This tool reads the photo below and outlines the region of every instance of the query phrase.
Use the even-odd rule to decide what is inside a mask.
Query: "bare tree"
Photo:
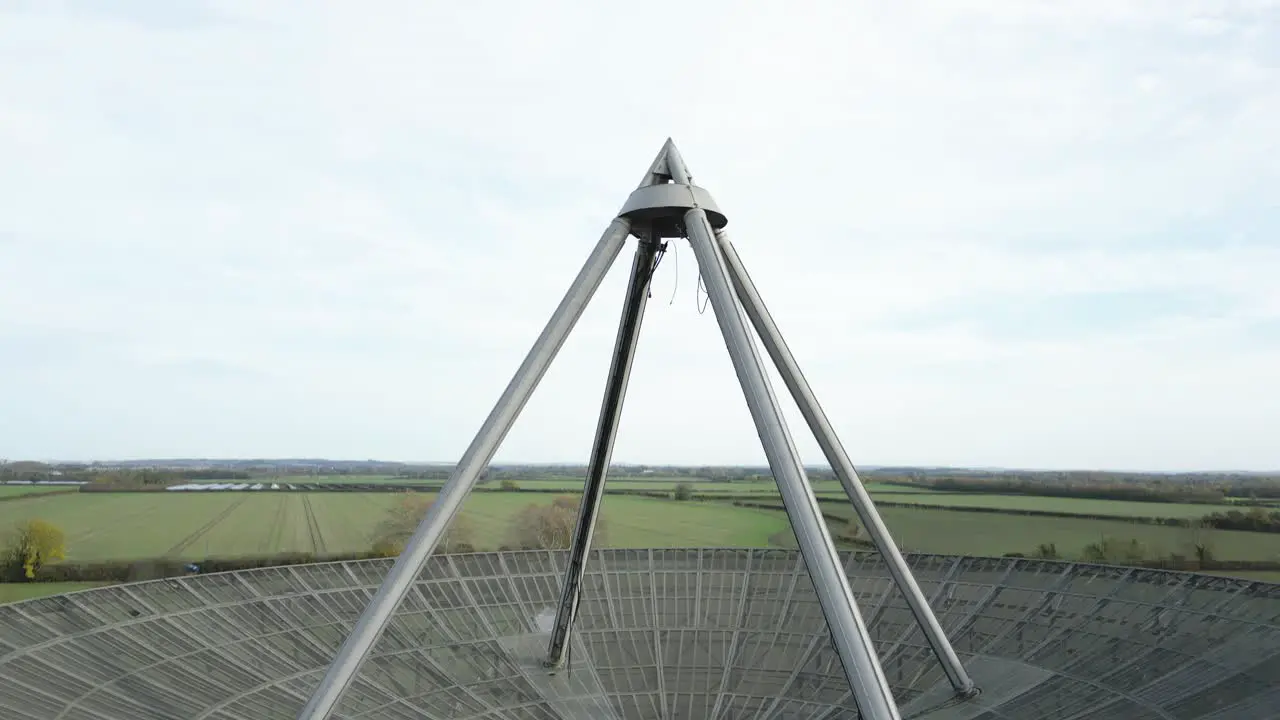
[[[430,497],[414,492],[404,492],[372,534],[373,551],[384,556],[398,556],[434,501]],[[474,549],[475,531],[470,518],[462,512],[455,516],[441,539],[437,549],[441,552],[464,552]]]
[[[834,534],[833,539],[839,542],[855,545],[865,541],[861,525],[856,518],[849,517]]]
[[[1213,529],[1210,523],[1202,519],[1200,520],[1190,520],[1187,525],[1186,542],[1199,568],[1203,568],[1214,560],[1213,544]]]
[[[509,545],[526,549],[558,549],[571,547],[581,499],[575,496],[559,496],[549,505],[530,504],[517,513],[510,527],[507,541]],[[597,520],[592,544],[599,548],[607,543],[607,523],[602,511]]]
[[[1102,537],[1101,542],[1088,544],[1082,552],[1083,557],[1087,562],[1108,563],[1137,563],[1143,561],[1148,555],[1147,548],[1136,539],[1123,540],[1117,537]]]

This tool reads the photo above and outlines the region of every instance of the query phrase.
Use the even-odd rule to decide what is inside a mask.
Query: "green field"
[[[9,498],[45,494],[52,492],[59,493],[77,492],[78,488],[73,486],[46,486],[24,485],[0,485],[0,498]]]
[[[0,604],[15,602],[51,595],[68,593],[102,586],[105,583],[82,582],[42,583],[0,583]]]
[[[886,507],[879,511],[901,548],[919,552],[974,555],[1001,555],[1011,552],[1031,553],[1039,543],[1054,543],[1065,559],[1077,558],[1084,546],[1109,536],[1126,540],[1133,538],[1144,544],[1150,552],[1163,556],[1175,552],[1188,553],[1193,531],[1185,528],[1111,520],[1026,516],[1012,514],[978,513],[942,509]],[[1216,530],[1198,531],[1209,539],[1215,558],[1222,560],[1280,560],[1280,534]],[[848,503],[823,502],[824,511],[849,518],[854,513]]]
[[[606,491],[645,491],[672,492],[680,482],[691,485],[695,493],[714,495],[759,495],[763,498],[778,495],[777,485],[773,480],[759,481],[715,482],[684,477],[654,476],[611,476],[606,483]],[[248,480],[199,481],[210,483],[271,483],[300,485],[361,484],[374,485],[385,484],[439,487],[445,481],[406,478],[384,475],[319,475],[309,476],[258,477]],[[515,480],[519,487],[526,490],[580,492],[584,484],[583,478],[552,477]],[[935,492],[927,488],[874,483],[865,486],[872,494],[890,499],[902,495],[929,495]],[[846,496],[837,480],[813,482],[814,493],[820,498],[842,498]],[[498,490],[499,481],[491,481],[482,486],[487,489]]]
[[[925,494],[911,494],[900,497],[876,496],[886,501],[915,504],[923,506],[965,508],[986,508],[1016,511],[1045,511],[1086,515],[1097,515],[1123,517],[1188,518],[1199,518],[1211,513],[1228,511],[1232,508],[1221,505],[1206,504],[1162,503],[1110,500],[1014,495],[960,494],[929,493]]]
[[[311,493],[230,492],[222,493],[77,493],[36,497],[0,504],[0,532],[35,516],[61,527],[68,537],[68,561],[125,560],[164,556],[186,559],[305,552],[320,554],[366,551],[371,547],[373,530],[399,496],[394,493],[315,492]],[[1011,496],[975,496],[921,493],[911,495],[912,502],[1028,509],[1072,509],[1100,515],[1115,514],[1115,520],[980,513],[929,507],[881,507],[881,513],[902,548],[919,552],[997,556],[1012,552],[1031,553],[1040,543],[1054,543],[1064,558],[1078,558],[1084,546],[1106,537],[1140,540],[1151,555],[1187,554],[1197,532],[1208,538],[1216,559],[1280,561],[1280,534],[1197,530],[1124,521],[1124,513],[1166,513],[1181,507],[1189,517],[1215,507]],[[684,502],[609,494],[604,501],[608,545],[616,547],[732,546],[753,547],[794,544],[785,515],[779,510],[742,508],[719,502]],[[549,504],[554,494],[516,493],[475,493],[462,506],[474,529],[477,550],[495,549],[506,543],[513,516],[528,504]],[[846,500],[823,501],[825,511],[849,517],[853,511]],[[761,491],[761,502],[772,502],[771,496]]]
[[[392,493],[239,493],[89,493],[30,499],[19,503],[0,503],[0,528],[7,528],[24,519],[39,517],[60,526],[67,535],[68,561],[118,560],[164,556],[193,559],[212,556],[265,555],[284,552],[342,553],[369,550],[372,531],[398,497]],[[608,495],[603,504],[611,546],[765,546],[771,536],[787,529],[786,518],[776,511],[743,509],[715,503],[687,503]],[[504,543],[512,516],[526,505],[550,503],[552,496],[510,493],[482,493],[469,497],[462,510],[472,520],[478,549],[495,549]]]
[[[606,482],[606,490],[618,490],[673,491],[676,485],[683,482],[689,484],[696,494],[743,495],[749,494],[778,495],[778,489],[774,480],[726,483],[671,477],[647,477],[640,479],[629,477],[610,478]],[[582,490],[584,479],[564,478],[552,479],[517,480],[520,489],[543,490],[562,489],[567,491]],[[866,486],[869,492],[876,494],[932,494],[930,489],[877,483],[871,483]],[[812,482],[815,494],[821,496],[827,495],[845,497],[843,490],[838,480]]]
[[[39,517],[61,527],[67,535],[68,560],[86,561],[164,556],[194,558],[211,556],[262,555],[283,552],[345,552],[369,549],[369,533],[397,497],[389,493],[226,493],[88,493],[32,499],[17,503],[0,503],[0,527],[9,527],[22,518]]]

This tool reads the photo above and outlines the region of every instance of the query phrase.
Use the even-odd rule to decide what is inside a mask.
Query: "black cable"
[[[640,242],[651,243],[657,246],[654,258],[644,279],[644,286],[646,289],[647,297],[652,298],[652,293],[651,282],[664,256],[667,249],[667,243],[663,243],[653,238],[653,240],[643,240]]]
[[[640,241],[654,243],[657,247],[654,258],[644,278],[643,286],[651,299],[652,294],[651,282],[666,252],[668,244],[655,239]],[[565,668],[567,677],[572,678],[572,665],[573,648],[572,635],[571,631],[573,626],[577,622],[582,596],[580,587],[574,603],[570,624],[570,630],[566,652]]]
[[[571,680],[572,674],[572,661],[573,649],[572,632],[567,635],[568,646],[566,649],[566,665],[567,677]],[[570,624],[570,631],[577,621],[582,597],[581,586],[575,600],[572,618]],[[585,575],[585,567],[584,569],[584,577]]]

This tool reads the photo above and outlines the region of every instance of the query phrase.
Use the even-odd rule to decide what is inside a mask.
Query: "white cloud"
[[[1280,466],[1268,429],[1280,422],[1279,343],[1260,330],[1279,318],[1277,223],[1280,13],[1272,3],[847,3],[814,1],[788,5],[651,3],[627,8],[572,2],[517,4],[384,3],[20,4],[0,11],[0,413],[0,453],[8,456],[285,455],[453,459],[463,450],[600,233],[668,134],[728,214],[739,250],[859,462],[1164,468]],[[697,314],[693,255],[685,246],[659,270],[616,455],[620,461],[757,462],[763,460],[711,313]],[[626,251],[500,454],[509,461],[586,458],[631,252]],[[1074,308],[1070,324],[1046,308]]]

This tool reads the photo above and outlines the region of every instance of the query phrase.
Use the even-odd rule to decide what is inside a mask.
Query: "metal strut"
[[[705,210],[695,207],[684,215],[685,226],[717,320],[782,498],[815,590],[860,716],[869,720],[900,720],[900,715],[866,627],[861,616],[801,460],[748,329],[739,300],[734,293]],[[668,165],[676,182],[688,182],[682,159],[668,155]]]
[[[621,250],[630,231],[631,222],[619,216],[610,224],[471,444],[465,452],[373,598],[368,605],[298,717],[302,720],[326,720],[330,715],[421,570],[480,474],[484,470]]]
[[[957,694],[968,698],[976,692],[974,683],[965,670],[857,474],[832,425],[807,381],[726,233],[719,231],[716,238],[738,295],[747,314],[821,448],[877,549],[883,557],[893,579],[900,589]]]
[[[686,236],[693,248],[722,335],[792,526],[860,716],[869,720],[900,720],[900,715],[871,640],[750,330],[754,326],[881,554],[958,694],[966,698],[977,693],[860,481],[840,442],[727,237],[720,232],[728,222],[707,191],[694,185],[679,153],[669,139],[641,182],[606,231],[503,394],[298,716],[299,720],[324,720],[331,715],[396,609],[565,340],[632,230],[641,240],[635,254],[556,617],[548,647],[547,666],[560,666],[569,646],[585,570],[652,276],[663,238]]]
[[[590,550],[627,387],[660,244],[656,236],[639,241],[635,254],[599,419],[589,462],[587,476],[565,572],[561,596],[548,648],[547,667],[558,667],[563,664],[576,614],[587,557]]]

